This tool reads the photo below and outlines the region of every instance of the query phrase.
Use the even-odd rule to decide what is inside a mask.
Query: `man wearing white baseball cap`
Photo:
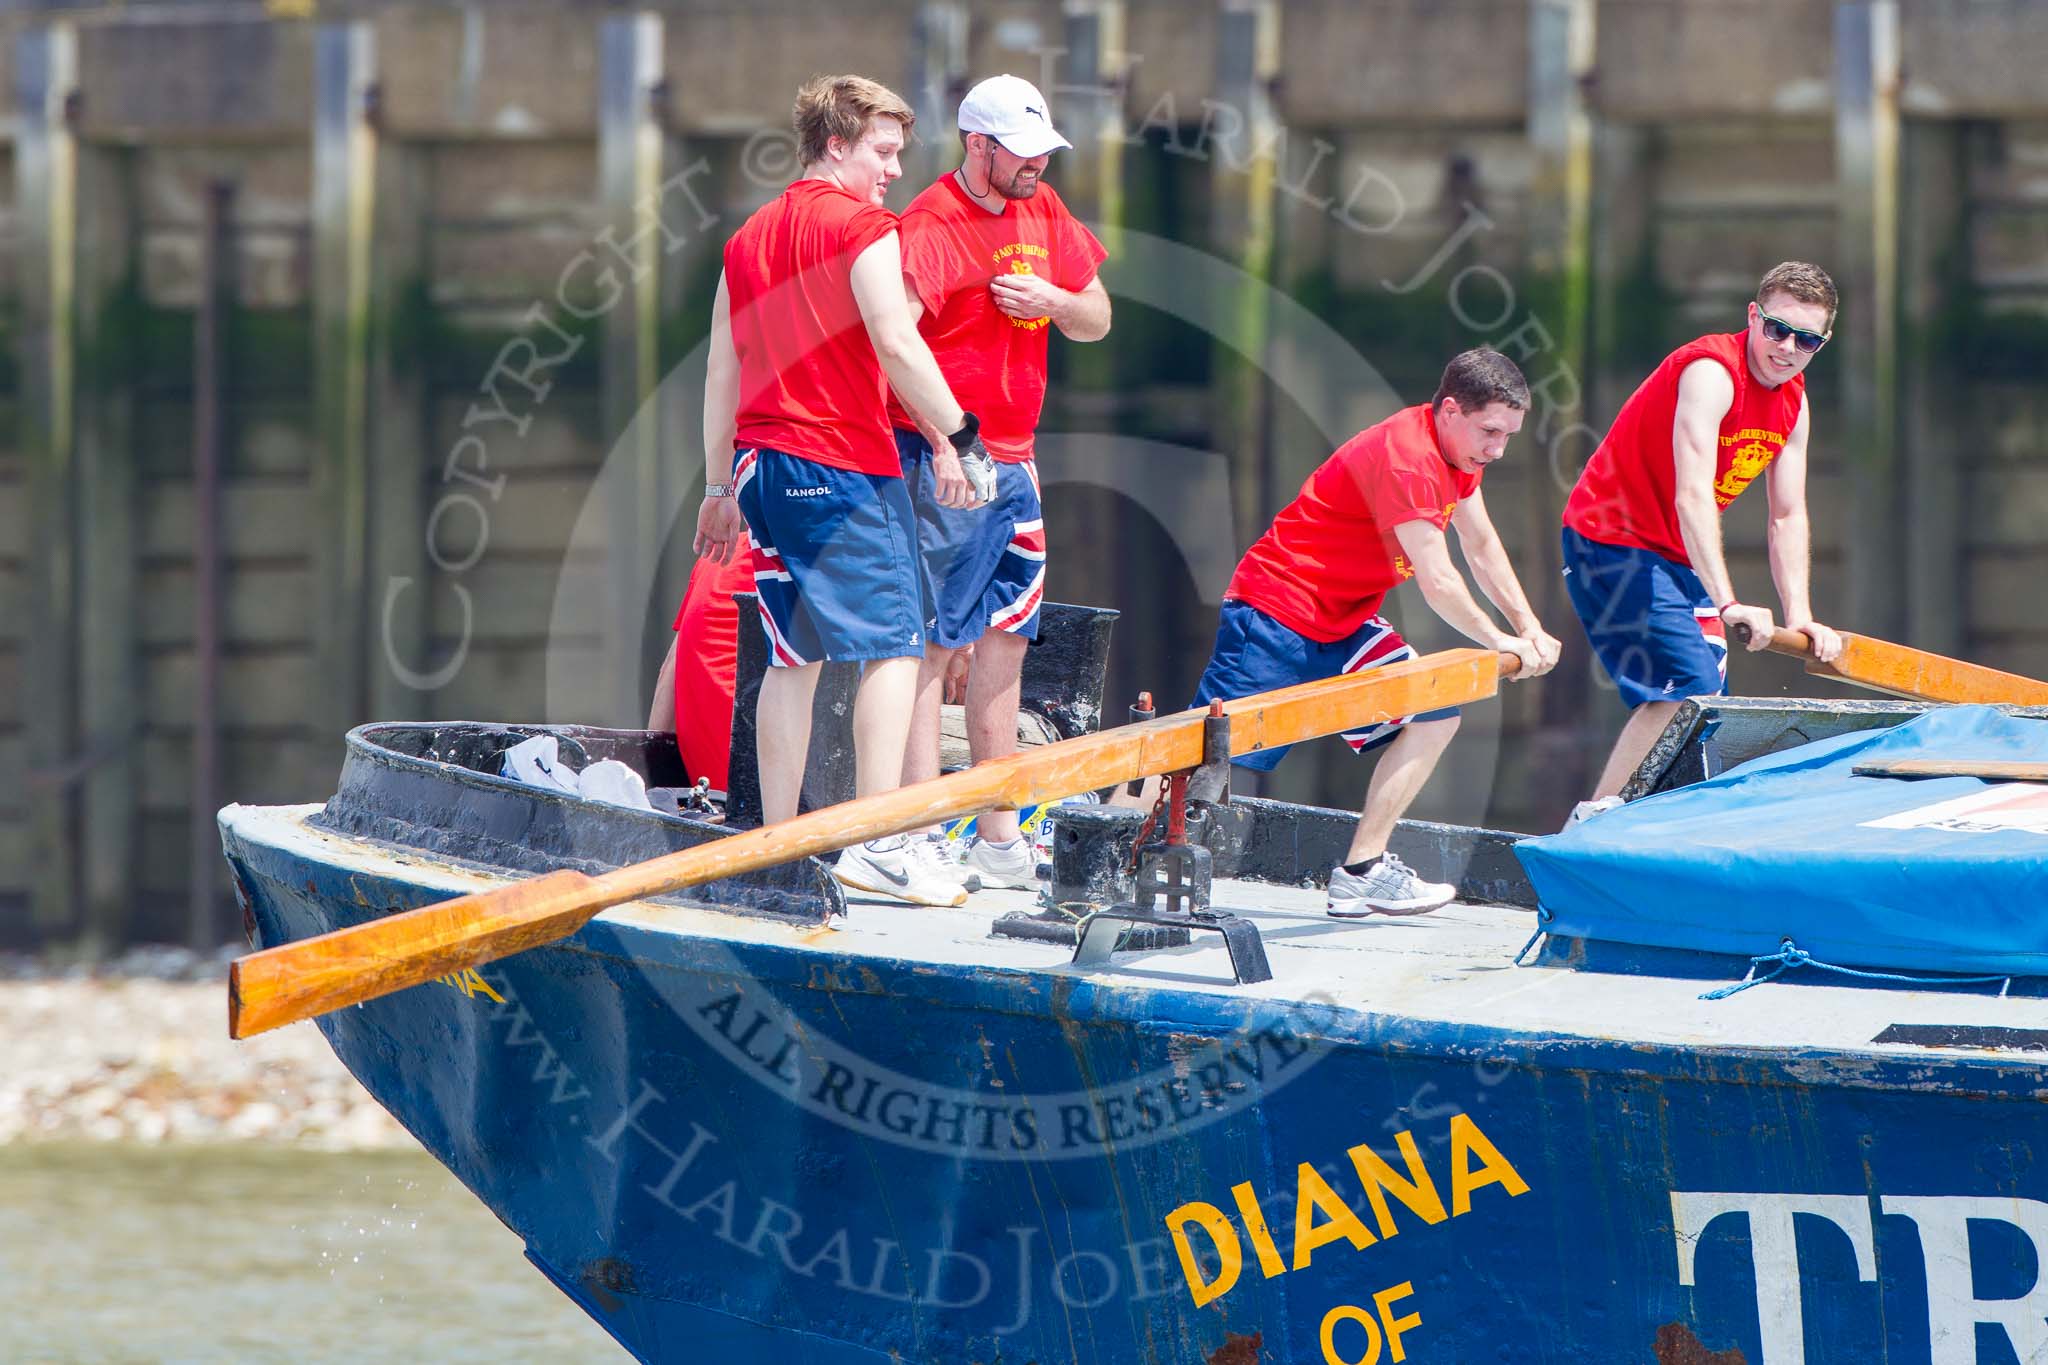
[[[1014,752],[1021,664],[1037,628],[1046,570],[1046,538],[1032,445],[1047,382],[1048,340],[1053,327],[1073,341],[1096,341],[1110,330],[1110,301],[1096,273],[1107,252],[1042,179],[1052,152],[1072,145],[1056,131],[1042,92],[1019,76],[999,75],[975,84],[960,104],[958,119],[964,150],[961,166],[919,194],[901,217],[903,269],[910,310],[954,394],[981,418],[981,435],[997,464],[995,495],[978,503],[951,445],[899,403],[890,405],[898,450],[918,518],[919,549],[929,575],[935,616],[928,623],[903,780],[909,783],[939,775],[939,704],[949,666],[963,649],[975,650],[964,699],[970,750],[976,762]],[[982,815],[963,861],[984,885],[1032,885],[1037,857],[1012,811]]]
[[[963,134],[986,134],[1017,158],[1032,159],[1073,146],[1053,128],[1046,100],[1034,85],[1019,77],[1005,74],[989,78],[972,87],[959,107],[958,126]]]

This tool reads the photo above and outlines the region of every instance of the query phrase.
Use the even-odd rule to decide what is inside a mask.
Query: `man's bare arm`
[[[1810,596],[1810,521],[1805,490],[1810,430],[1810,407],[1802,395],[1800,414],[1783,450],[1766,471],[1770,515],[1767,530],[1767,547],[1773,579],[1779,593],[1787,627],[1808,634],[1817,657],[1826,662],[1838,656],[1842,647],[1839,633],[1813,620]]]
[[[739,364],[731,332],[729,295],[723,273],[715,294],[707,354],[707,365],[702,427],[707,486],[732,484],[739,388]],[[734,496],[706,497],[700,506],[693,546],[695,553],[723,564],[731,560],[744,524]]]
[[[1528,600],[1479,490],[1461,501],[1451,517],[1467,562],[1481,591],[1508,620],[1512,632],[1535,645],[1546,671],[1557,662],[1562,644],[1544,630]]]
[[[1068,305],[1053,315],[1053,322],[1067,338],[1079,342],[1091,342],[1105,337],[1111,328],[1112,314],[1111,302],[1098,274],[1082,290],[1070,292]]]
[[[1683,543],[1693,569],[1716,607],[1736,600],[1723,549],[1719,508],[1713,488],[1718,459],[1720,425],[1734,402],[1734,382],[1726,370],[1715,361],[1701,359],[1687,366],[1680,378],[1672,435],[1675,483],[1675,511]]]
[[[948,435],[907,402],[902,403],[931,452],[934,478],[933,496],[941,506],[962,509],[974,506],[977,500],[972,486],[965,474],[958,454],[951,446]],[[905,303],[911,323],[914,327],[921,321],[925,308],[911,275],[903,276]]]
[[[706,483],[723,484],[731,482],[739,390],[739,366],[731,331],[729,295],[722,272],[715,292],[707,352],[706,385],[702,416],[702,434],[706,463]]]
[[[1098,275],[1079,291],[1068,291],[1035,274],[998,275],[989,286],[994,305],[1008,316],[1022,320],[1049,318],[1069,339],[1085,342],[1099,339],[1110,330],[1111,304]]]
[[[906,304],[899,240],[893,231],[862,250],[851,270],[851,285],[869,337],[886,376],[905,406],[944,432],[958,431],[964,423],[964,414],[945,381]]]
[[[1483,594],[1507,619],[1512,629],[1525,635],[1539,624],[1487,511],[1481,493],[1477,491],[1461,501],[1452,516],[1452,525],[1458,532],[1460,544],[1475,581]]]
[[[1452,559],[1444,532],[1424,519],[1397,524],[1394,533],[1414,571],[1415,580],[1430,608],[1449,625],[1483,647],[1515,653],[1521,660],[1520,677],[1533,676],[1549,668],[1532,641],[1503,631],[1475,599]]]

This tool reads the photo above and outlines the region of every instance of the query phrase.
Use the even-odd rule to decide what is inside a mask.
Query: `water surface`
[[[630,1358],[524,1259],[522,1243],[443,1168],[421,1151],[347,1154],[234,1146],[168,1148],[113,1144],[0,1146],[0,1352],[9,1362],[146,1362],[435,1360],[449,1362],[615,1362]]]

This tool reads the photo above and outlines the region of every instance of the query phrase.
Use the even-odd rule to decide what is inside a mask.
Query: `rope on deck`
[[[1539,906],[1537,912],[1538,928],[1512,960],[1512,965],[1519,967],[1527,955],[1546,934],[1551,923],[1554,919],[1554,914],[1546,907]]]
[[[1700,995],[1702,1001],[1717,1001],[1773,980],[1793,967],[1809,966],[1859,979],[1928,986],[1956,986],[2002,982],[2000,997],[2007,995],[2012,976],[1996,974],[1964,977],[1930,976],[1860,970],[1818,960],[1787,937],[1775,953],[1751,957],[1749,971],[1740,982]],[[1768,963],[1775,963],[1773,970],[1761,977],[1757,976],[1758,968]]]

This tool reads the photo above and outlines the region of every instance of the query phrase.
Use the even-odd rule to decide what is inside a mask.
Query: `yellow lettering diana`
[[[1312,1162],[1299,1163],[1294,1193],[1292,1257],[1283,1259],[1266,1212],[1251,1182],[1238,1182],[1230,1191],[1240,1221],[1213,1204],[1192,1200],[1171,1211],[1165,1221],[1197,1308],[1226,1295],[1238,1282],[1244,1263],[1244,1238],[1248,1238],[1262,1274],[1266,1279],[1310,1266],[1316,1251],[1341,1240],[1362,1251],[1402,1230],[1393,1209],[1398,1203],[1409,1217],[1409,1226],[1439,1224],[1472,1211],[1474,1193],[1496,1184],[1512,1199],[1528,1192],[1528,1183],[1467,1114],[1451,1115],[1447,1135],[1448,1159],[1442,1176],[1432,1174],[1425,1163],[1421,1146],[1408,1130],[1394,1135],[1404,1171],[1366,1144],[1347,1151],[1358,1180],[1358,1198],[1336,1189]],[[1380,1317],[1396,1360],[1403,1358],[1397,1337],[1420,1319],[1393,1319],[1383,1303]],[[1448,1210],[1438,1181],[1445,1176],[1450,1184]],[[1365,1222],[1360,1209],[1369,1210],[1377,1235]],[[1204,1260],[1217,1266],[1213,1275],[1205,1273]],[[1197,1247],[1196,1233],[1207,1239],[1207,1247]]]
[[[453,973],[437,978],[441,983],[453,987],[472,999],[480,994],[499,1004],[505,1003],[503,997],[490,986],[475,968],[467,968],[457,973]]]
[[[1527,1193],[1529,1187],[1514,1168],[1467,1115],[1457,1114],[1450,1119],[1452,1202],[1452,1216],[1469,1213],[1471,1191],[1495,1183],[1501,1184],[1512,1198]],[[1481,1159],[1477,1170],[1472,1168],[1470,1158],[1476,1154]]]
[[[1362,1249],[1377,1240],[1311,1164],[1303,1161],[1298,1169],[1295,1241],[1292,1269],[1305,1269],[1310,1263],[1314,1250],[1341,1238],[1350,1242],[1354,1249]],[[1318,1224],[1315,1217],[1320,1212],[1326,1220]]]
[[[1363,1144],[1348,1151],[1372,1208],[1382,1239],[1394,1236],[1398,1230],[1391,1213],[1387,1197],[1390,1192],[1404,1206],[1430,1224],[1442,1223],[1448,1216],[1436,1188],[1423,1163],[1419,1148],[1411,1133],[1404,1130],[1396,1135],[1396,1142],[1408,1169],[1408,1178],[1404,1179],[1376,1152]]]
[[[1181,1206],[1167,1215],[1166,1222],[1195,1306],[1200,1307],[1228,1292],[1236,1284],[1242,1265],[1242,1250],[1234,1227],[1221,1210],[1210,1204],[1194,1201]],[[1206,1234],[1219,1258],[1219,1268],[1214,1280],[1205,1277],[1189,1239],[1190,1224]]]

